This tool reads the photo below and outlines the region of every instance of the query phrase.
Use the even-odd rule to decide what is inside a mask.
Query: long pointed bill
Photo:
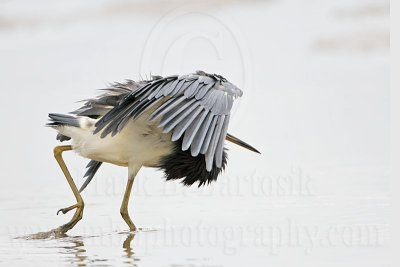
[[[242,147],[254,152],[261,154],[258,150],[253,147],[245,142],[239,139],[228,133],[226,136],[226,140],[227,140]]]

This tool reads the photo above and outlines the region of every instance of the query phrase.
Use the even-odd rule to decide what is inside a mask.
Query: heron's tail
[[[71,137],[68,133],[64,133],[66,129],[67,128],[73,127],[75,129],[80,127],[80,123],[78,118],[68,115],[52,113],[51,112],[48,116],[50,121],[46,124],[46,126],[54,128],[59,132],[56,138],[56,139],[62,141],[60,142],[66,141],[71,139]]]
[[[60,126],[67,126],[80,127],[79,120],[78,118],[68,115],[59,114],[53,113],[51,113],[48,115],[50,119],[50,122],[45,125],[48,126],[53,127]]]

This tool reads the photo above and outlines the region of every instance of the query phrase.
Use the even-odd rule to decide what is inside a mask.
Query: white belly
[[[149,124],[146,113],[134,121],[133,118],[121,131],[113,137],[109,135],[104,138],[100,137],[101,132],[93,136],[94,124],[98,121],[93,119],[82,117],[80,120],[81,128],[71,127],[63,127],[59,129],[60,133],[72,138],[72,147],[77,153],[84,157],[98,161],[111,163],[122,166],[126,166],[130,163],[138,164],[143,166],[154,167],[159,166],[160,159],[172,152],[174,145],[171,139],[171,133],[166,134],[154,124]]]

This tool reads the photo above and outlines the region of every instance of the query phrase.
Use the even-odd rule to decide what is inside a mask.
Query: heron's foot
[[[81,204],[76,204],[70,207],[64,209],[67,210],[64,212],[62,208],[60,211],[61,211],[64,213],[65,213],[71,210],[76,208],[76,210],[73,217],[72,218],[69,222],[57,228],[57,231],[60,233],[64,234],[68,231],[70,230],[82,219],[83,215],[84,204],[83,203]]]
[[[72,210],[78,207],[78,204],[74,204],[74,205],[64,208],[60,209],[57,211],[57,216],[61,211],[64,215],[65,214],[71,210]]]
[[[125,222],[128,224],[130,231],[131,232],[135,232],[137,229],[133,222],[129,219],[131,218],[125,219],[124,217]]]
[[[130,231],[131,232],[135,232],[137,230],[136,226],[132,223],[132,225],[129,225]]]
[[[135,232],[137,229],[133,222],[132,221],[127,211],[121,211],[121,215],[124,220],[129,227],[129,228],[131,232]]]

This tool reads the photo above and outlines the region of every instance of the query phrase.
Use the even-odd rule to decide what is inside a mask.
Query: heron
[[[143,167],[157,168],[164,171],[166,180],[180,180],[186,187],[197,183],[199,187],[214,182],[225,168],[227,163],[226,140],[256,153],[260,153],[257,149],[227,132],[232,106],[235,99],[242,96],[242,91],[221,75],[207,73],[203,71],[197,71],[186,75],[154,76],[138,81],[128,80],[111,84],[94,98],[83,100],[83,106],[67,115],[54,113],[49,113],[49,121],[46,125],[55,129],[58,133],[56,139],[62,142],[69,141],[70,145],[62,145],[54,147],[54,155],[69,185],[76,200],[75,204],[57,211],[64,214],[75,209],[75,213],[69,222],[59,227],[61,232],[65,233],[74,227],[83,216],[84,203],[81,194],[104,162],[128,168],[128,178],[120,210],[121,216],[132,232],[137,230],[128,212],[128,205],[134,180],[139,171]],[[85,179],[79,191],[61,155],[67,151],[74,151],[79,155],[90,160],[86,167]]]

